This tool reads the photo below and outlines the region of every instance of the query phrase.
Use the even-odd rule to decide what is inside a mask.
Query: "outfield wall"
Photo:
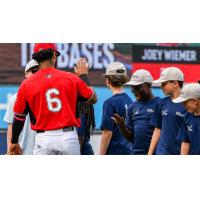
[[[1,154],[5,153],[6,149],[6,134],[7,125],[3,120],[8,104],[8,102],[12,95],[16,92],[17,92],[19,85],[0,85],[0,154]],[[98,97],[98,101],[97,103],[94,107],[95,113],[95,119],[97,132],[100,132],[98,131],[100,127],[101,119],[102,112],[103,102],[107,99],[112,96],[112,94],[110,90],[106,87],[94,87]],[[99,142],[99,138],[98,134],[95,134],[92,138],[91,140],[95,150],[96,153],[98,148]],[[153,88],[153,92],[155,96],[158,96],[163,97],[163,94],[160,88]],[[135,100],[131,92],[129,87],[127,87],[126,86],[125,91],[133,100]]]

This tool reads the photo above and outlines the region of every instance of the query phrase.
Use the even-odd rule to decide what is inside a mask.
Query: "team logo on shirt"
[[[192,132],[193,130],[192,125],[189,125],[187,126],[188,132]]]
[[[176,116],[177,115],[181,117],[185,117],[184,116],[182,113],[178,112],[176,112]]]
[[[125,116],[127,119],[128,115],[128,106],[129,105],[125,104]]]
[[[53,76],[51,74],[47,74],[46,77],[47,78],[49,79]]]
[[[155,111],[152,109],[147,109],[147,112],[152,113]]]
[[[134,115],[139,114],[139,109],[135,109],[134,111]]]
[[[166,109],[164,110],[162,110],[162,116],[167,116],[169,114],[167,112],[169,111]]]

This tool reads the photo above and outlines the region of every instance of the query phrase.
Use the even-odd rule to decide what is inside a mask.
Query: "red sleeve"
[[[77,86],[78,94],[79,98],[87,100],[91,97],[94,92],[93,89],[86,85],[86,83],[79,78],[77,80]]]
[[[26,94],[24,81],[20,86],[20,87],[17,93],[17,97],[14,108],[14,113],[19,115],[26,114],[27,114],[26,111]]]

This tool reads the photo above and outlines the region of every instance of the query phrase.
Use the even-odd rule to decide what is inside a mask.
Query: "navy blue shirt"
[[[185,115],[186,111],[181,103],[173,103],[170,97],[166,97],[165,99],[164,97],[156,107],[153,115],[151,121],[150,119],[150,124],[155,127],[161,129],[160,137],[158,143],[156,150],[156,154],[165,155],[176,155],[180,154],[180,141],[177,140],[177,136],[182,123],[184,118],[184,113]]]
[[[86,123],[85,119],[83,115],[81,115],[81,124],[80,128],[77,128],[77,132],[79,136],[83,136],[84,137],[81,149],[81,155],[93,155],[94,153],[92,147],[92,145],[90,143],[90,134],[86,128]]]
[[[200,155],[200,116],[196,116],[192,114],[188,113],[185,116],[184,121],[180,129],[179,134],[177,138],[182,142],[185,142],[190,143],[190,154],[193,155]]]
[[[151,100],[146,102],[142,102],[136,101],[132,104],[130,106],[128,109],[128,112],[126,120],[126,127],[133,132],[134,136],[132,143],[132,154],[137,155],[144,155],[148,153],[148,151],[154,129],[154,127],[149,124],[149,122],[154,112],[155,107],[160,100],[160,97],[156,97]]]
[[[128,107],[132,102],[131,98],[126,94],[124,93],[119,93],[121,94],[116,94],[114,95],[110,98],[105,101],[103,105],[103,112],[101,125],[101,129],[104,130],[108,130],[112,132],[112,136],[106,153],[108,155],[122,155],[131,154],[131,143],[126,140],[123,136],[119,129],[119,128],[111,118],[112,116],[113,118],[114,114],[119,114],[119,116],[123,116],[125,118],[128,108]]]

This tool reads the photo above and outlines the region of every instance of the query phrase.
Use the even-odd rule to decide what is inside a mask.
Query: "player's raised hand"
[[[123,127],[125,126],[125,122],[123,117],[119,116],[118,114],[114,114],[114,115],[115,116],[111,117],[118,126]]]
[[[22,150],[19,144],[18,143],[16,144],[12,144],[11,142],[9,149],[7,153],[7,155],[22,155]]]
[[[83,74],[88,74],[89,68],[89,64],[86,59],[87,58],[80,58],[77,63],[75,67],[74,65],[74,71],[77,76],[79,76]]]

